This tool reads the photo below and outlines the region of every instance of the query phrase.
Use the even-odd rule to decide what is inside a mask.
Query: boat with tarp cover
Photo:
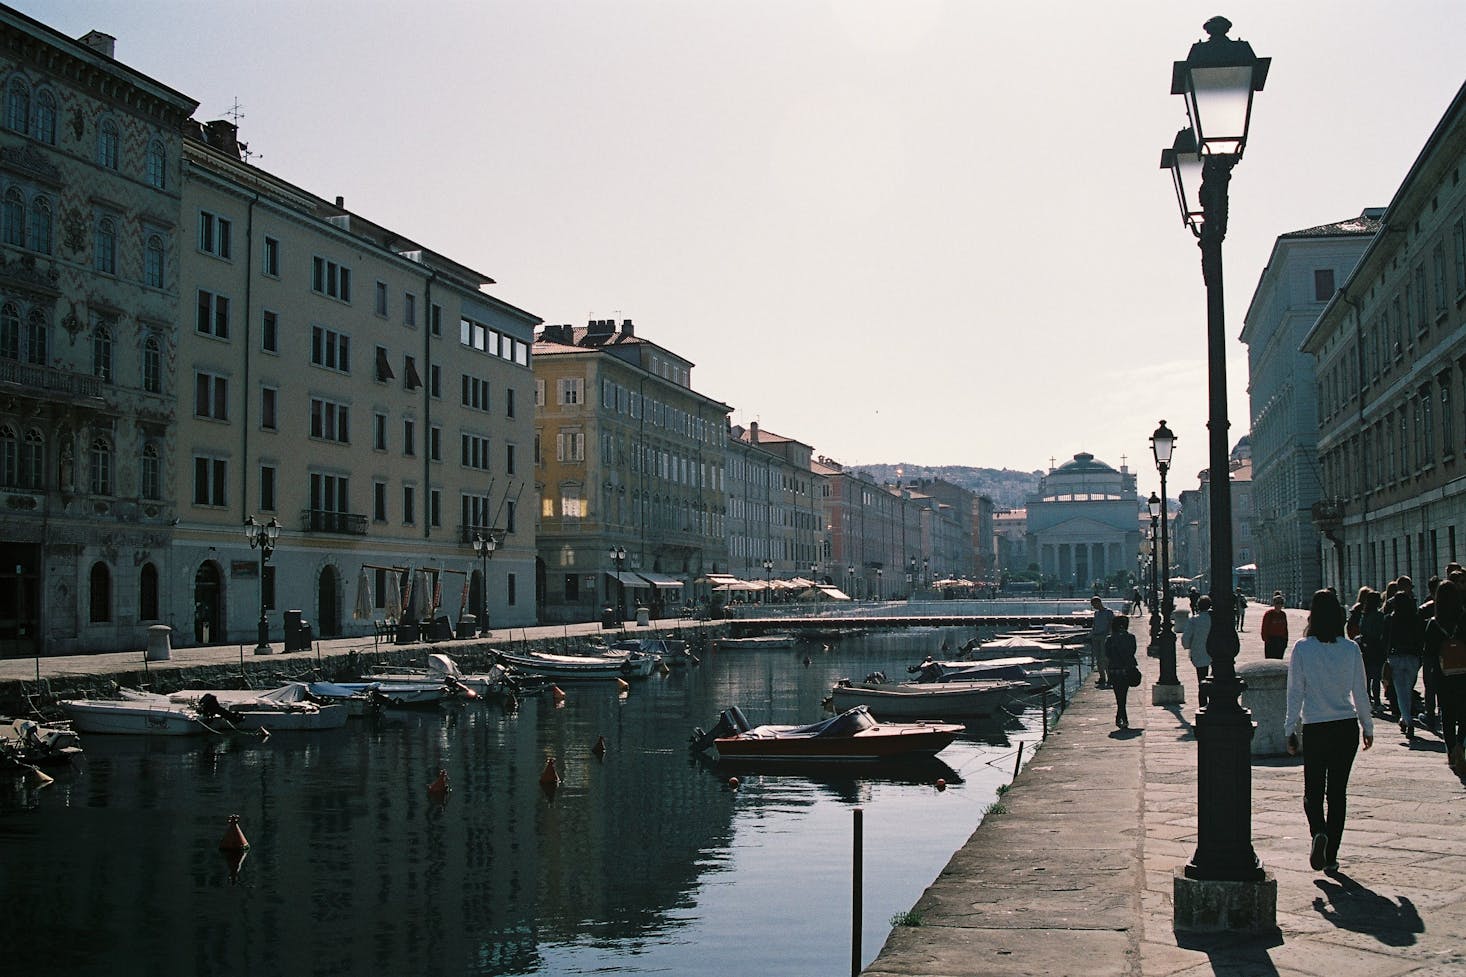
[[[691,746],[697,753],[715,748],[720,762],[861,763],[900,761],[932,757],[948,746],[965,727],[958,724],[922,722],[914,723],[880,723],[862,704],[823,721],[806,725],[771,725],[751,726],[737,706],[725,710],[710,731],[694,730]]]

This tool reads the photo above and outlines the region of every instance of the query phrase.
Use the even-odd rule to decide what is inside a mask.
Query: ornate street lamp
[[[1158,514],[1152,514],[1151,519],[1151,526],[1147,533],[1147,551],[1151,574],[1149,608],[1150,612],[1149,625],[1152,645],[1160,628],[1160,609],[1162,600],[1161,585],[1158,575]]]
[[[853,565],[847,566],[848,596],[854,599],[858,598],[854,588],[855,576],[855,569]]]
[[[1162,587],[1159,628],[1156,635],[1156,650],[1162,667],[1158,685],[1172,687],[1165,695],[1168,702],[1173,699],[1178,703],[1185,700],[1176,673],[1176,637],[1173,620],[1174,602],[1169,584],[1170,574],[1169,529],[1167,478],[1177,438],[1162,419],[1157,429],[1151,436],[1152,451],[1160,478],[1160,498],[1153,494],[1148,504],[1152,519],[1158,522],[1160,533],[1159,570],[1163,583]]]
[[[624,546],[614,545],[609,548],[608,554],[616,567],[616,577],[618,585],[618,600],[617,605],[618,621],[625,622],[624,603],[624,596],[625,586],[622,580],[622,569],[626,555]]]
[[[487,564],[498,544],[491,532],[486,531],[482,533],[475,532],[472,543],[475,552],[481,559],[481,597],[478,622],[478,630],[481,635],[486,633],[489,629],[488,599],[487,595],[488,587]]]
[[[252,549],[259,549],[260,553],[259,591],[260,611],[258,626],[258,641],[254,654],[259,655],[267,655],[273,653],[269,641],[265,585],[266,567],[279,538],[281,528],[276,518],[272,517],[268,524],[259,524],[251,514],[244,522],[244,534]]]
[[[876,597],[877,601],[882,601],[884,598],[883,583],[883,568],[876,568],[877,582],[877,588]]]
[[[1203,25],[1209,39],[1192,45],[1187,60],[1173,64],[1172,93],[1185,96],[1191,131],[1200,160],[1200,181],[1193,204],[1185,177],[1196,168],[1188,153],[1163,152],[1162,166],[1172,171],[1184,220],[1199,240],[1207,299],[1207,321],[1211,615],[1224,625],[1211,628],[1207,648],[1212,664],[1204,698],[1208,704],[1198,710],[1194,729],[1198,745],[1198,844],[1193,858],[1184,868],[1184,878],[1205,883],[1262,883],[1267,877],[1251,844],[1250,743],[1254,731],[1250,713],[1239,702],[1243,685],[1236,677],[1237,632],[1227,624],[1234,620],[1232,581],[1233,558],[1226,369],[1227,340],[1223,286],[1222,244],[1227,232],[1229,179],[1246,146],[1254,93],[1263,89],[1271,59],[1256,57],[1249,43],[1225,36],[1232,26],[1224,17],[1213,17]],[[1190,897],[1178,879],[1175,904],[1178,925],[1185,924],[1184,904]],[[1222,922],[1226,927],[1273,925],[1272,912],[1258,911],[1268,919]],[[1239,908],[1247,897],[1267,902],[1254,893],[1237,897]],[[1167,532],[1162,522],[1163,549]]]
[[[766,575],[766,587],[764,595],[764,603],[768,605],[771,592],[771,575],[774,565],[773,561],[769,559],[765,559],[762,564]]]

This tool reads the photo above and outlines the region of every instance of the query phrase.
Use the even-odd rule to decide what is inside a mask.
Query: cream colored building
[[[168,618],[165,580],[173,568],[169,548],[176,511],[166,474],[177,464],[174,390],[180,284],[180,128],[197,103],[116,60],[114,38],[94,31],[75,41],[7,7],[0,7],[0,199],[0,611],[0,654],[57,654],[142,648],[149,627]]]
[[[636,335],[632,321],[593,320],[585,327],[547,325],[533,346],[536,396],[535,477],[539,507],[539,574],[543,621],[589,621],[610,605],[631,614],[638,604],[658,613],[702,594],[707,574],[727,571],[725,452],[730,406],[692,389],[692,362]],[[614,545],[626,553],[619,562],[609,556]]]
[[[386,588],[394,569],[412,582],[405,618],[481,612],[485,568],[490,624],[500,627],[534,622],[533,393],[530,351],[537,318],[487,294],[492,279],[346,209],[343,199],[324,200],[246,162],[230,122],[195,125],[186,141],[180,265],[184,297],[177,348],[178,437],[168,494],[178,500],[179,523],[165,592],[179,640],[253,643],[263,599],[273,641],[283,638],[282,612],[298,608],[318,636],[364,633],[387,616]],[[280,541],[264,571],[240,528],[248,517],[281,524]],[[370,620],[353,617],[363,570],[372,593]],[[474,533],[492,535],[500,545],[487,562],[474,555]]]
[[[812,447],[799,441],[761,429],[757,422],[731,428],[727,445],[728,511],[728,572],[748,581],[787,580],[797,577],[813,580],[816,573],[823,579],[826,569],[821,563],[819,543],[824,534],[818,476],[811,468]]]

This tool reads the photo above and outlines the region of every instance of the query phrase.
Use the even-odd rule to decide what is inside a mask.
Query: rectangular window
[[[534,392],[534,407],[545,407],[545,380],[536,378]]]
[[[312,337],[311,360],[312,364],[345,374],[350,374],[350,336],[322,326],[312,326]]]
[[[506,404],[506,416],[510,418],[515,418],[515,392],[514,388],[510,387],[505,390]]]
[[[416,317],[415,306],[416,298],[414,293],[409,292],[405,292],[403,300],[403,324],[407,326],[416,327]]]
[[[274,388],[264,386],[261,390],[261,417],[260,421],[262,429],[272,431],[278,430],[277,406],[278,391]]]
[[[384,317],[388,316],[388,287],[386,283],[378,280],[375,284],[375,299],[374,310],[376,315]]]
[[[430,334],[434,336],[441,336],[441,319],[442,307],[436,303],[431,305],[429,319]]]
[[[1432,260],[1433,264],[1434,304],[1437,312],[1442,312],[1446,310],[1447,300],[1446,261],[1443,243],[1437,243],[1433,251]]]
[[[441,367],[435,364],[430,367],[429,390],[430,396],[434,398],[441,398]]]
[[[441,518],[441,491],[437,489],[431,489],[429,495],[429,512],[428,516],[430,526],[436,528],[441,527],[442,523]]]
[[[266,236],[263,243],[262,266],[262,273],[270,277],[279,278],[280,274],[279,268],[280,262],[280,242],[275,238]]]
[[[387,348],[379,345],[375,350],[375,379],[379,382],[386,382],[395,378],[395,374],[390,364]]]
[[[490,387],[489,380],[464,374],[462,380],[461,400],[463,406],[476,410],[486,412],[490,411]]]
[[[1335,290],[1334,269],[1315,269],[1314,274],[1315,301],[1326,302],[1332,297]]]
[[[227,460],[200,456],[195,456],[194,461],[194,487],[193,500],[195,505],[206,506],[227,506]]]
[[[404,389],[411,391],[419,388],[423,385],[421,379],[415,364],[415,358],[410,355],[405,355],[404,360]]]
[[[228,421],[228,380],[223,377],[203,372],[196,372],[196,376],[195,417]]]
[[[1451,384],[1449,374],[1441,375],[1438,381],[1440,416],[1442,435],[1443,458],[1448,459],[1453,458],[1455,451],[1455,425],[1450,398],[1450,392]]]
[[[227,339],[229,335],[229,299],[223,295],[200,289],[197,294],[196,331],[201,334],[214,336],[219,339]]]
[[[579,599],[579,575],[574,573],[564,574],[565,598],[567,602],[577,602]]]
[[[506,474],[512,477],[515,473],[515,445],[511,444],[506,444],[506,457],[505,461],[506,467]]]
[[[384,523],[388,520],[387,507],[387,486],[385,482],[373,481],[373,522]]]
[[[313,258],[312,275],[312,291],[349,303],[351,299],[350,293],[351,273],[350,269],[333,261],[318,256]]]
[[[279,353],[278,315],[274,312],[267,310],[262,313],[261,347],[264,352]]]
[[[415,421],[412,419],[404,419],[403,424],[403,454],[406,456],[415,456]]]
[[[512,533],[516,532],[516,503],[512,498],[505,501],[505,517],[506,515],[505,529],[506,533]]]
[[[432,425],[429,431],[429,457],[431,461],[441,461],[441,438],[442,430],[440,426]]]
[[[517,601],[517,585],[516,574],[511,572],[506,575],[506,601],[509,606],[515,606]]]
[[[266,465],[261,465],[260,470],[259,487],[260,507],[262,511],[275,511],[277,507],[276,502],[276,485],[277,471],[274,466]]]
[[[471,434],[465,433],[460,435],[460,464],[464,467],[484,471],[490,470],[490,444],[488,438]]]
[[[342,443],[349,443],[349,414],[347,405],[332,402],[319,398],[310,398],[310,409],[309,433],[312,438]]]
[[[583,402],[583,378],[562,378],[557,381],[557,402],[562,405],[575,405]]]
[[[1466,292],[1466,217],[1456,220],[1452,231],[1453,247],[1455,258],[1455,285],[1458,296]]]
[[[223,259],[229,259],[231,255],[231,237],[232,221],[207,211],[200,211],[199,232],[199,250]]]
[[[566,462],[580,462],[584,460],[583,448],[584,440],[582,432],[562,431],[557,436],[557,461]]]
[[[402,495],[403,525],[413,525],[415,522],[415,486],[403,486]]]
[[[379,412],[373,414],[374,427],[373,444],[374,450],[383,451],[387,450],[387,415]]]

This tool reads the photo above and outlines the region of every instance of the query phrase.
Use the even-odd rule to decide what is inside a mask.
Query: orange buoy
[[[28,766],[24,779],[25,786],[30,788],[37,789],[44,787],[54,782],[53,778],[35,766]]]
[[[232,813],[227,820],[226,831],[218,846],[221,851],[245,851],[249,849],[250,845],[239,826],[240,816]]]
[[[597,740],[593,746],[591,752],[598,758],[603,758],[607,750],[606,743],[602,734]]]
[[[566,697],[564,692],[557,685],[551,685],[550,689],[553,699],[557,703],[564,702]]]
[[[245,849],[235,850],[221,850],[220,854],[228,872],[228,876],[230,884],[237,884],[242,866],[248,854],[247,846]]]
[[[629,691],[630,685],[625,680],[618,677],[616,680],[618,692],[625,693]]]
[[[730,777],[727,782],[728,787],[733,790],[737,790],[741,784],[737,777]]]
[[[947,784],[944,778],[938,778],[935,783],[936,789],[940,792],[945,791]]]
[[[445,795],[450,789],[447,775],[445,769],[438,768],[436,779],[427,786],[427,792],[432,795],[439,796]]]
[[[556,767],[554,757],[549,757],[539,779],[539,783],[543,786],[555,786],[559,784],[561,780]]]

